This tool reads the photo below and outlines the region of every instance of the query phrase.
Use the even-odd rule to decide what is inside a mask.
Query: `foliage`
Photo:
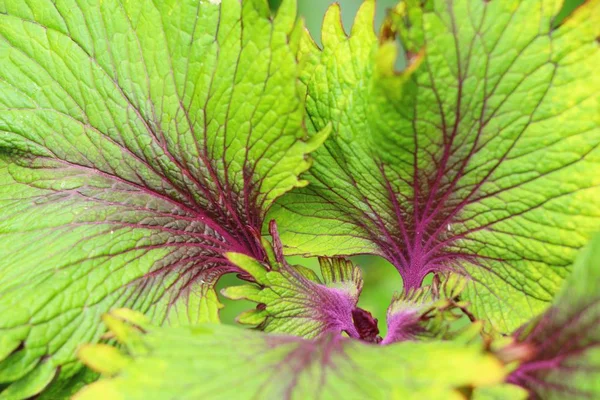
[[[310,185],[283,198],[270,217],[279,220],[283,242],[293,254],[344,255],[367,252],[382,255],[398,268],[407,289],[420,286],[426,274],[455,271],[472,278],[464,296],[472,302],[473,311],[501,331],[510,331],[543,310],[560,286],[577,252],[597,229],[600,215],[600,183],[599,78],[594,72],[600,60],[598,45],[597,2],[589,2],[557,29],[552,29],[552,18],[559,9],[559,2],[447,1],[420,2],[415,0],[401,3],[379,39],[371,32],[372,3],[365,3],[347,40],[339,21],[339,9],[333,6],[326,15],[322,51],[307,40],[302,48],[313,67],[311,73],[303,75],[307,90],[308,131],[332,124],[334,134],[314,155],[318,161],[309,172]],[[395,35],[399,35],[412,61],[405,71],[394,71]]]
[[[403,398],[413,399],[430,398],[460,399],[459,388],[466,386],[482,386],[500,383],[506,374],[499,360],[479,346],[469,346],[454,342],[418,343],[408,342],[383,347],[370,345],[336,336],[324,336],[315,342],[293,337],[270,335],[222,325],[201,325],[193,327],[160,328],[149,325],[138,315],[132,318],[121,310],[116,310],[103,318],[127,348],[126,354],[101,344],[81,348],[80,356],[84,361],[113,377],[94,384],[83,390],[76,398],[84,400],[92,399],[201,398],[230,398],[243,399],[266,398],[335,398],[342,394],[346,397],[356,399],[372,398],[376,399]],[[210,382],[199,383],[198,377],[211,377]],[[141,329],[128,325],[125,321],[137,323]],[[241,347],[234,347],[229,343],[244,343]],[[250,358],[253,368],[245,365]],[[479,374],[471,373],[476,368]]]
[[[296,16],[296,1],[238,0],[0,0],[0,398],[107,398],[422,398],[441,399],[589,398],[600,397],[598,345],[600,238],[591,239],[600,228],[600,157],[600,0],[588,0],[563,20],[562,1],[403,0],[387,14],[379,35],[373,31],[375,1],[364,1],[347,36],[341,23],[339,5],[331,6],[325,16],[319,48]],[[387,335],[380,335],[377,317],[358,305],[364,283],[360,265],[344,258],[359,254],[379,255],[392,263],[404,281],[387,310]],[[219,324],[220,301],[214,285],[226,274],[234,274],[245,283],[223,289],[224,296],[257,304],[237,318],[253,330]],[[319,256],[319,271],[288,262],[290,255]],[[408,61],[404,70],[396,69],[401,57]]]

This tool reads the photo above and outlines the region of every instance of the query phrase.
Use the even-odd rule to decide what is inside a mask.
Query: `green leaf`
[[[458,300],[468,281],[456,274],[448,274],[440,283],[440,277],[436,275],[432,284],[418,288],[411,288],[393,296],[387,312],[388,335],[383,339],[382,344],[388,344],[408,340],[423,340],[438,339],[447,340],[461,338],[461,340],[469,340],[477,337],[481,333],[482,321],[477,321],[468,310],[469,304]]]
[[[89,365],[94,367],[93,369],[109,376],[116,374],[126,367],[129,360],[121,355],[118,349],[109,345],[103,344],[98,344],[94,345],[85,345],[81,347],[78,352],[79,358]]]
[[[236,300],[244,299],[258,303],[256,309],[244,312],[236,319],[240,323],[257,327],[266,332],[283,333],[310,339],[333,333],[338,334],[345,332],[351,337],[375,341],[378,331],[368,338],[362,336],[357,326],[356,318],[360,318],[366,311],[358,311],[357,304],[363,284],[360,269],[348,260],[319,258],[323,283],[313,272],[309,273],[303,267],[284,264],[273,270],[267,265],[263,265],[253,258],[240,254],[228,254],[229,259],[251,276],[256,283],[225,288],[221,291],[226,297]],[[378,321],[374,320],[375,330]]]
[[[74,355],[79,343],[98,341],[105,330],[99,323],[100,314],[123,305],[149,314],[155,323],[176,325],[218,320],[219,302],[213,286],[221,274],[240,271],[223,255],[227,252],[240,252],[262,260],[267,258],[260,233],[266,212],[275,199],[294,187],[307,184],[297,177],[311,165],[307,155],[323,141],[326,133],[308,139],[304,126],[304,89],[297,83],[301,68],[297,59],[301,26],[296,23],[294,0],[286,1],[273,16],[265,0],[222,0],[180,0],[150,1],[95,0],[84,3],[74,0],[0,0],[0,255],[0,387],[10,385],[5,392],[26,397],[36,394],[60,369],[61,379],[67,379],[81,368]]]
[[[459,0],[405,0],[395,9],[378,39],[372,32],[373,1],[365,1],[348,38],[339,22],[339,8],[332,5],[324,21],[321,51],[306,37],[300,42],[306,65],[310,66],[301,77],[306,87],[310,132],[331,124],[332,136],[315,154],[315,163],[306,177],[312,184],[281,199],[270,217],[278,220],[287,253],[326,256],[366,253],[380,254],[394,264],[402,276],[405,288],[419,287],[427,273],[455,271],[468,275],[473,282],[464,293],[478,319],[489,319],[497,330],[508,333],[544,309],[560,287],[578,250],[600,226],[600,74],[600,50],[596,40],[600,33],[599,1],[589,1],[555,29],[552,22],[560,7],[559,0],[503,1]],[[401,39],[409,64],[404,72],[393,69],[398,55],[397,35]]]
[[[98,373],[87,368],[84,368],[79,370],[76,374],[64,379],[64,375],[59,375],[58,379],[54,381],[48,386],[36,398],[36,400],[55,400],[70,399],[80,390],[85,386],[97,380],[99,376]]]
[[[143,328],[145,334],[136,330],[145,350],[141,352],[130,348],[125,344],[130,362],[117,376],[100,380],[81,391],[75,398],[79,400],[100,399],[159,399],[163,398],[194,399],[200,398],[223,399],[287,398],[298,399],[322,398],[367,399],[463,399],[458,388],[486,386],[500,383],[506,374],[498,360],[478,346],[467,346],[451,342],[423,343],[406,342],[387,346],[375,346],[348,339],[328,336],[316,341],[286,336],[278,336],[222,325],[202,325],[194,327],[156,327],[145,324]]]
[[[473,391],[471,399],[474,400],[524,400],[528,399],[528,392],[525,390],[517,386],[509,384],[505,384],[503,385],[497,385],[489,387],[476,388]]]
[[[519,385],[529,390],[531,397],[547,399],[591,399],[600,397],[600,310],[600,236],[595,236],[588,246],[583,250],[573,267],[573,272],[567,280],[550,308],[542,315],[523,326],[514,333],[515,342],[500,352],[507,354],[517,354],[522,362],[519,366],[508,378],[508,382]]]

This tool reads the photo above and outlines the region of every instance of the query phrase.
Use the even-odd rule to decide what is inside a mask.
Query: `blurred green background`
[[[306,25],[316,41],[320,44],[320,30],[323,17],[327,9],[333,2],[325,0],[298,0],[298,7],[299,15],[305,17]],[[353,20],[356,13],[363,1],[361,0],[343,0],[337,1],[341,6],[342,14],[342,18],[346,32],[350,32]],[[375,26],[379,27],[385,15],[386,10],[396,5],[399,0],[377,0],[377,8],[376,13]],[[278,4],[281,0],[272,0],[272,5]]]
[[[319,34],[322,20],[326,10],[333,1],[321,0],[298,0],[298,8],[299,14],[305,18],[307,27],[317,42],[321,42]],[[347,32],[349,32],[354,17],[363,0],[338,0],[337,3],[341,4],[343,22]],[[377,0],[377,8],[375,22],[376,28],[380,25],[385,15],[386,10],[396,5],[399,0]],[[565,0],[563,9],[556,20],[557,24],[559,22],[575,8],[586,0]],[[276,9],[282,0],[269,0],[272,8]],[[521,0],[524,1],[532,1],[530,0]]]
[[[382,258],[373,256],[356,256],[351,259],[360,266],[363,272],[364,288],[359,302],[359,306],[371,312],[379,321],[379,328],[383,336],[386,332],[385,317],[387,308],[394,292],[402,289],[402,278],[391,264]],[[320,31],[322,20],[326,10],[333,1],[321,0],[298,0],[298,9],[299,15],[305,18],[306,25],[316,42],[320,44]],[[232,301],[221,297],[221,301],[225,306],[221,312],[221,320],[226,323],[234,323],[235,317],[244,311],[253,308],[255,304],[244,301]],[[343,22],[347,32],[349,32],[354,18],[362,0],[340,0],[337,2],[341,5]],[[395,5],[398,0],[377,0],[377,8],[374,28],[378,29],[385,15],[386,10]],[[566,0],[563,8],[555,22],[559,22],[585,0]],[[318,263],[316,259],[308,259],[300,257],[288,257],[290,264],[301,264],[318,271]],[[218,282],[217,289],[245,283],[234,276],[225,276]],[[282,0],[269,0],[274,11]]]

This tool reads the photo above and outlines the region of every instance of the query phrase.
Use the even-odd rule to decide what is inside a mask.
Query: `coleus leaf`
[[[496,385],[492,386],[475,388],[471,393],[470,399],[475,400],[526,400],[528,397],[528,392],[524,389],[512,384],[507,384],[503,385]]]
[[[551,306],[544,314],[519,328],[514,334],[515,342],[501,351],[506,354],[518,355],[515,358],[523,361],[509,377],[508,382],[519,385],[529,390],[531,399],[590,399],[600,397],[600,236],[596,236],[580,255],[573,268],[573,273],[567,280]]]
[[[455,274],[450,274],[441,280],[437,274],[432,284],[418,288],[410,288],[394,296],[388,309],[387,316],[388,333],[381,343],[386,344],[409,340],[415,340],[442,339],[447,340],[461,337],[465,340],[480,333],[482,326],[468,310],[468,304],[459,300],[459,296],[468,282],[462,277]]]
[[[281,399],[334,399],[387,399],[392,398],[415,399],[463,399],[460,389],[497,384],[504,378],[506,373],[501,363],[481,346],[471,346],[450,342],[407,342],[381,347],[338,336],[325,336],[315,341],[289,336],[271,335],[224,325],[202,325],[194,327],[157,327],[138,320],[132,325],[124,322],[120,310],[105,318],[127,350],[121,354],[102,345],[83,346],[79,356],[91,367],[107,372],[106,377],[82,390],[75,398],[79,400],[100,399],[135,399],[162,398],[195,399],[200,398],[223,399]],[[120,369],[115,374],[114,365],[121,365]]]
[[[223,254],[233,251],[263,260],[266,256],[260,235],[265,214],[275,199],[292,188],[306,184],[297,177],[310,166],[306,155],[325,138],[322,134],[305,141],[303,90],[298,84],[299,66],[296,58],[301,26],[296,22],[294,1],[286,1],[272,17],[266,0],[215,0],[117,1],[25,1],[0,0],[0,255],[0,382],[12,396],[28,397],[36,394],[60,372],[65,380],[81,368],[73,355],[79,343],[97,341],[104,331],[97,318],[111,308],[127,306],[150,314],[155,322],[175,324],[218,320],[219,303],[212,286],[221,274],[240,271]]]
[[[42,390],[40,394],[35,397],[36,400],[49,400],[70,399],[85,386],[99,379],[100,374],[88,368],[82,368],[78,372],[67,379],[61,377]]]
[[[496,330],[509,333],[545,308],[561,285],[577,252],[600,226],[600,75],[596,72],[600,61],[600,49],[596,40],[600,33],[600,1],[587,1],[557,28],[552,24],[562,2],[556,0],[508,1],[454,0],[405,0],[395,9],[378,39],[372,32],[373,1],[364,2],[348,38],[339,21],[339,6],[329,8],[322,32],[322,51],[306,36],[301,43],[307,68],[302,76],[307,89],[307,108],[312,132],[332,123],[333,135],[315,155],[315,164],[307,176],[312,184],[281,199],[270,217],[279,220],[286,251],[291,254],[341,255],[359,253],[376,253],[390,260],[402,275],[406,289],[419,287],[427,273],[455,271],[469,276],[473,283],[463,292],[477,318],[488,319]],[[401,38],[408,60],[408,67],[399,73],[394,67],[397,56],[396,34]]]
[[[238,317],[238,322],[257,327],[266,332],[284,333],[310,339],[330,334],[340,334],[344,332],[351,337],[371,342],[376,342],[382,340],[378,336],[377,320],[373,318],[369,312],[356,307],[363,284],[360,269],[351,262],[340,258],[329,259],[323,258],[319,259],[323,281],[313,271],[299,266],[288,265],[284,260],[279,264],[262,264],[255,259],[241,254],[229,254],[230,260],[251,276],[256,283],[225,288],[222,292],[226,297],[236,300],[245,299],[258,303],[256,309],[245,312]]]

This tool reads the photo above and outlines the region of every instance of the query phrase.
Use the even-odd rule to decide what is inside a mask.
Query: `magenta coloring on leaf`
[[[354,323],[356,329],[358,333],[361,340],[372,343],[379,343],[383,340],[379,335],[378,323],[377,319],[373,317],[371,313],[361,308],[356,307],[352,312],[352,316]]]
[[[392,314],[393,315],[388,315],[388,333],[381,343],[384,345],[407,340],[414,340],[420,334],[424,332],[424,328],[419,324],[420,320],[419,314],[413,310],[405,310],[405,311]]]
[[[520,386],[528,390],[533,398],[544,398],[550,393],[562,393],[565,398],[571,397],[580,398],[592,398],[590,393],[580,390],[575,382],[574,377],[578,375],[577,379],[582,379],[582,374],[589,374],[589,379],[596,379],[597,368],[589,365],[585,361],[589,356],[588,352],[600,349],[600,339],[598,328],[600,324],[600,316],[597,311],[599,301],[591,301],[586,304],[570,304],[564,309],[552,307],[536,321],[525,325],[518,329],[513,335],[516,339],[516,343],[501,351],[501,355],[508,354],[518,354],[512,358],[521,362],[518,368],[509,375],[507,382]]]

